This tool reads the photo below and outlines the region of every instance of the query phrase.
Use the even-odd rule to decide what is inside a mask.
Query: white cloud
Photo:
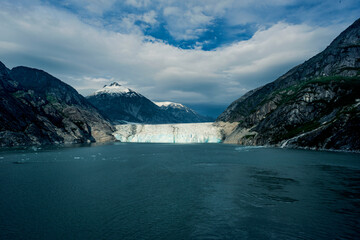
[[[109,28],[122,33],[131,34],[143,35],[143,31],[146,29],[157,26],[158,25],[157,16],[156,12],[152,10],[141,14],[126,14],[119,20],[112,20],[112,26],[107,28]]]
[[[186,4],[172,4],[174,3],[159,5],[163,7],[163,16],[166,23],[166,27],[169,32],[175,39],[180,40],[185,40],[198,39],[203,33],[207,31],[208,27],[213,24],[214,19],[225,13],[224,10],[230,1],[224,1],[223,4],[218,3],[218,1],[205,1],[207,2],[199,1],[187,1]]]
[[[74,15],[48,7],[37,6],[28,8],[9,7],[0,9],[0,60],[10,67],[22,65],[43,69],[56,76],[78,89],[84,94],[101,87],[108,81],[118,80],[154,100],[167,100],[188,103],[194,102],[199,103],[227,104],[239,97],[246,91],[272,81],[290,67],[300,63],[326,47],[341,29],[333,26],[327,28],[313,27],[306,25],[292,25],[282,22],[278,23],[267,29],[259,30],[250,40],[242,41],[210,51],[203,51],[198,49],[186,50],[180,49],[160,41],[152,40],[140,34],[127,34],[114,32],[98,28],[85,24]],[[208,21],[201,18],[194,18],[195,23]]]
[[[147,7],[150,3],[152,1],[148,0],[127,0],[124,2],[128,5],[138,8],[142,8]]]
[[[57,1],[53,0],[2,0],[2,5],[9,3],[33,6],[45,1],[48,5],[63,6],[70,11],[79,15],[81,19],[95,26],[101,26],[124,33],[135,33],[140,34],[150,28],[159,26],[159,23],[166,28],[170,35],[177,41],[197,40],[213,30],[213,26],[224,27],[226,36],[236,36],[242,26],[246,34],[252,34],[260,26],[268,27],[282,20],[294,23],[305,23],[312,25],[327,26],[333,24],[349,24],[353,20],[357,18],[360,7],[356,0],[337,1],[329,0],[265,0],[261,1],[245,0],[151,0],[72,0]],[[143,23],[136,23],[133,21],[142,21]]]
[[[93,14],[102,15],[102,14],[110,9],[116,1],[116,0],[69,0],[65,0],[61,2],[62,5],[67,6],[74,6],[78,8],[82,8]]]
[[[157,20],[156,19],[157,15],[155,11],[152,10],[152,11],[147,12],[141,16],[140,20],[141,20],[146,23],[153,25],[157,24]]]

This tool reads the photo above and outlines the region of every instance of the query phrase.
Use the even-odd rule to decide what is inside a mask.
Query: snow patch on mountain
[[[171,101],[167,101],[163,102],[153,102],[162,109],[166,111],[166,110],[181,111],[185,111],[187,113],[191,113],[197,116],[198,116],[198,112],[197,114],[195,111],[188,107],[180,103],[170,102]],[[181,113],[180,112],[178,113],[175,112],[171,113],[176,115]]]
[[[109,85],[104,85],[104,87],[96,91],[95,92],[93,95],[105,94],[116,95],[120,94],[121,95],[126,94],[130,95],[133,94],[137,94],[136,92],[128,88],[121,85],[116,82],[114,82]]]
[[[179,103],[171,102],[167,101],[165,102],[154,102],[157,106],[162,107],[170,107],[168,106],[172,107],[185,108],[185,106]]]
[[[98,90],[93,94],[87,97],[88,100],[113,122],[118,123],[121,121],[129,121],[141,123],[153,124],[186,123],[190,123],[209,122],[214,120],[200,115],[196,112],[183,104],[168,101],[160,102],[154,102],[138,93],[115,82],[104,86],[103,88]]]
[[[117,130],[114,135],[116,139],[122,142],[130,142],[153,143],[219,143],[222,141],[222,137],[221,128],[217,126],[212,123],[190,123],[188,124],[159,124],[155,125],[137,124],[133,124],[117,125],[116,128]]]

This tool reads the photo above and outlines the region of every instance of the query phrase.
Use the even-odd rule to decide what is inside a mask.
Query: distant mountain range
[[[226,136],[225,142],[249,145],[270,145],[300,147],[318,149],[360,150],[360,18],[343,32],[322,52],[302,64],[295,67],[273,82],[249,92],[234,102],[218,117],[217,121],[232,122],[239,122],[237,129]]]
[[[209,122],[211,119],[200,115],[193,110],[179,103],[166,102],[158,103],[152,101],[140,94],[115,82],[104,86],[103,88],[98,90],[93,94],[87,97],[87,100],[97,108],[114,123],[131,122],[152,124],[177,123],[188,123]]]
[[[193,123],[208,122],[212,122],[215,120],[210,117],[206,117],[199,114],[190,108],[184,105],[179,103],[169,102],[153,102],[157,105],[168,115],[172,116],[172,119],[173,117],[175,123]]]

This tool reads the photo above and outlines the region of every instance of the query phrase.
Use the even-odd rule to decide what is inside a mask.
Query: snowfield
[[[188,123],[186,124],[158,124],[154,125],[146,124],[133,124],[117,125],[116,128],[117,130],[114,135],[116,139],[122,142],[157,143],[220,143],[222,139],[221,128],[216,126],[212,123]]]

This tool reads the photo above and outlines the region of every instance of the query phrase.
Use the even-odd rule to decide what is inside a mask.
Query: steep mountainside
[[[143,123],[170,123],[172,119],[168,119],[168,117],[162,112],[160,108],[151,101],[145,97],[138,93],[128,88],[126,88],[115,82],[109,85],[106,85],[101,89],[95,92],[94,94],[87,97],[87,100],[96,107],[106,116],[115,123],[123,121]]]
[[[360,18],[341,34],[322,52],[300,65],[295,67],[275,81],[264,86],[249,92],[234,102],[218,117],[217,121],[232,122],[239,122],[237,129],[226,138],[225,142],[254,145],[278,145],[323,149],[360,150],[360,36]]]
[[[1,97],[0,106],[0,146],[7,146],[56,143],[74,143],[108,141],[113,140],[112,132],[114,130],[111,124],[99,114],[99,112],[71,87],[45,72],[40,70],[24,67],[17,67],[9,70],[0,62],[0,93]]]
[[[168,123],[179,123],[198,122],[202,122],[206,119],[190,109],[180,104],[163,104],[159,106],[147,98],[140,94],[115,82],[105,86],[93,94],[87,97],[88,101],[98,108],[101,112],[115,123],[121,123],[122,121],[153,124]]]
[[[190,108],[184,105],[179,103],[169,102],[153,102],[157,105],[168,115],[173,116],[178,123],[192,123],[209,122],[213,122],[213,119],[201,115],[196,112]]]

